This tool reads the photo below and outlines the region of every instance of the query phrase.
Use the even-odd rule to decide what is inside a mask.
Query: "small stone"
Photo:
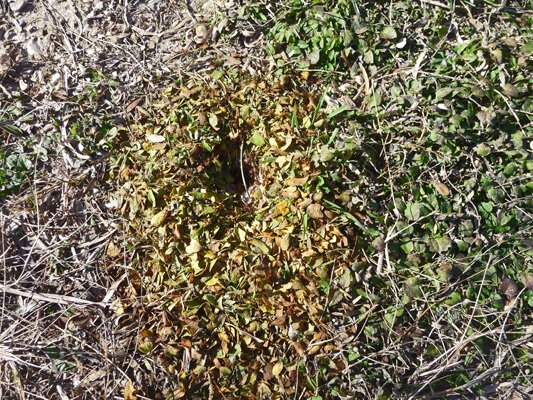
[[[60,81],[61,77],[61,75],[60,73],[56,73],[52,75],[50,79],[50,84],[53,86]]]
[[[39,45],[35,39],[31,39],[27,44],[27,48],[28,54],[29,55],[31,59],[31,57],[41,56],[42,54],[41,50]]]
[[[196,35],[198,39],[203,39],[206,35],[207,31],[207,27],[203,24],[196,27]]]
[[[9,3],[9,5],[13,12],[17,12],[23,9],[27,3],[27,0],[15,0]]]

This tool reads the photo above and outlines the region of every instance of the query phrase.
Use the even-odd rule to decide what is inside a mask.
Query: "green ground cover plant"
[[[486,1],[357,2],[327,1],[252,2],[240,8],[236,18],[262,25],[265,42],[263,70],[255,72],[214,62],[203,73],[181,73],[143,104],[131,106],[128,123],[114,125],[104,116],[97,131],[73,130],[71,135],[89,138],[89,154],[113,147],[104,180],[117,189],[109,192],[108,211],[120,219],[121,240],[113,239],[106,247],[107,260],[122,260],[127,253],[128,274],[111,311],[121,317],[114,332],[136,344],[132,361],[125,370],[125,398],[219,398],[334,399],[497,398],[510,385],[526,393],[532,382],[533,294],[533,126],[532,122],[533,18],[531,3],[494,4]],[[22,184],[32,165],[13,159],[13,152],[5,158],[0,184],[5,194]],[[95,101],[100,74],[95,74],[95,88],[84,101]],[[69,363],[67,372],[74,373],[79,366]],[[209,49],[198,45],[199,58]],[[2,130],[15,129],[1,121]],[[222,34],[231,35],[231,22]]]
[[[275,10],[257,3],[248,7],[249,16],[268,23],[266,50],[276,64],[264,75],[255,77],[218,67],[208,76],[175,81],[132,127],[116,161],[122,186],[116,205],[128,221],[127,242],[141,265],[133,275],[147,295],[146,300],[171,322],[142,329],[139,351],[157,362],[150,367],[178,374],[183,396],[206,381],[204,390],[231,397],[322,398],[419,396],[425,393],[480,395],[502,379],[530,383],[530,350],[512,345],[531,336],[531,190],[531,43],[531,19],[528,13],[517,20],[512,11],[500,10],[499,30],[476,25],[475,19],[491,9],[464,3],[438,8],[395,2],[360,9],[354,2],[295,2]]]

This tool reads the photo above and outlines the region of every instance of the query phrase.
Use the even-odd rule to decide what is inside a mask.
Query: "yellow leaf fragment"
[[[135,400],[138,398],[134,395],[135,389],[132,382],[130,381],[128,381],[125,386],[124,393],[124,400]]]
[[[214,276],[206,282],[205,283],[206,286],[213,286],[218,284],[219,280],[217,275]]]
[[[281,361],[279,361],[273,366],[272,373],[275,377],[276,376],[280,374],[283,368],[283,362]]]
[[[281,248],[283,251],[287,251],[289,249],[290,245],[290,241],[291,237],[290,233],[288,233],[284,235],[281,241]]]
[[[300,178],[293,177],[286,181],[286,185],[289,186],[300,186],[304,184],[308,181],[308,177],[304,177]]]
[[[229,335],[223,332],[219,332],[218,335],[221,341],[228,343],[231,343],[231,339],[230,339]]]
[[[236,231],[239,239],[242,243],[243,242],[246,240],[246,232],[240,228],[239,227]]]
[[[164,223],[165,219],[166,212],[167,210],[165,209],[160,212],[154,215],[151,219],[151,225],[159,227],[160,226]]]
[[[275,138],[269,138],[269,142],[270,146],[276,149],[280,148],[279,147],[279,145]]]
[[[116,257],[121,254],[121,248],[115,245],[114,242],[110,242],[107,249],[107,255],[110,257]]]
[[[289,202],[285,200],[277,204],[274,209],[274,213],[277,215],[285,215],[289,213],[289,207],[288,209],[289,203]]]
[[[202,248],[201,244],[196,240],[194,239],[192,239],[190,245],[186,246],[185,250],[187,254],[191,254],[198,253]]]

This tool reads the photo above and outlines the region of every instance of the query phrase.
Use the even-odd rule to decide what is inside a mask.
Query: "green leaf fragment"
[[[526,56],[533,54],[533,41],[530,41],[522,46],[521,51],[522,54]]]
[[[394,28],[389,26],[384,29],[381,34],[381,38],[388,40],[396,39],[397,38],[397,34]]]
[[[420,203],[407,203],[406,205],[405,214],[406,218],[410,221],[417,221],[422,217],[426,215],[426,209],[424,205]]]
[[[265,145],[266,143],[264,139],[262,138],[261,134],[257,131],[255,131],[250,139],[250,142],[257,146],[261,147]]]
[[[429,239],[428,243],[431,251],[441,254],[445,252],[451,247],[452,243],[451,239],[446,235],[443,236]]]
[[[259,239],[253,239],[253,244],[264,254],[268,254],[270,253],[270,249],[264,242]]]
[[[19,137],[23,136],[24,132],[19,128],[9,122],[1,121],[0,122],[0,130],[3,130],[9,134]]]
[[[452,306],[461,302],[462,300],[461,296],[460,294],[456,292],[452,292],[449,297],[445,302],[446,305],[451,306]]]
[[[334,153],[325,145],[321,147],[321,153],[320,158],[322,162],[326,162],[332,160],[334,157]]]
[[[407,254],[412,253],[414,249],[414,245],[413,242],[408,242],[402,245],[401,244],[401,249]]]
[[[223,71],[219,70],[216,70],[211,73],[211,77],[216,80],[220,79],[223,75]]]
[[[418,278],[410,278],[405,281],[403,286],[404,292],[408,297],[412,299],[414,298],[418,298],[422,296],[422,293],[420,287],[420,283]]]

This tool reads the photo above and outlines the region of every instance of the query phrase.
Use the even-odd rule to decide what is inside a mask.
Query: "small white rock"
[[[51,76],[50,83],[52,85],[56,85],[54,84],[58,83],[61,78],[61,74],[60,73],[56,73]]]
[[[21,10],[27,4],[27,0],[13,0],[15,1],[11,1],[9,4],[10,7],[13,12],[17,12]]]
[[[42,55],[42,53],[39,45],[35,39],[31,39],[27,44],[27,48],[28,54],[30,57],[37,57]]]
[[[164,136],[154,134],[147,136],[147,140],[154,143],[161,143],[165,141],[166,140]]]

